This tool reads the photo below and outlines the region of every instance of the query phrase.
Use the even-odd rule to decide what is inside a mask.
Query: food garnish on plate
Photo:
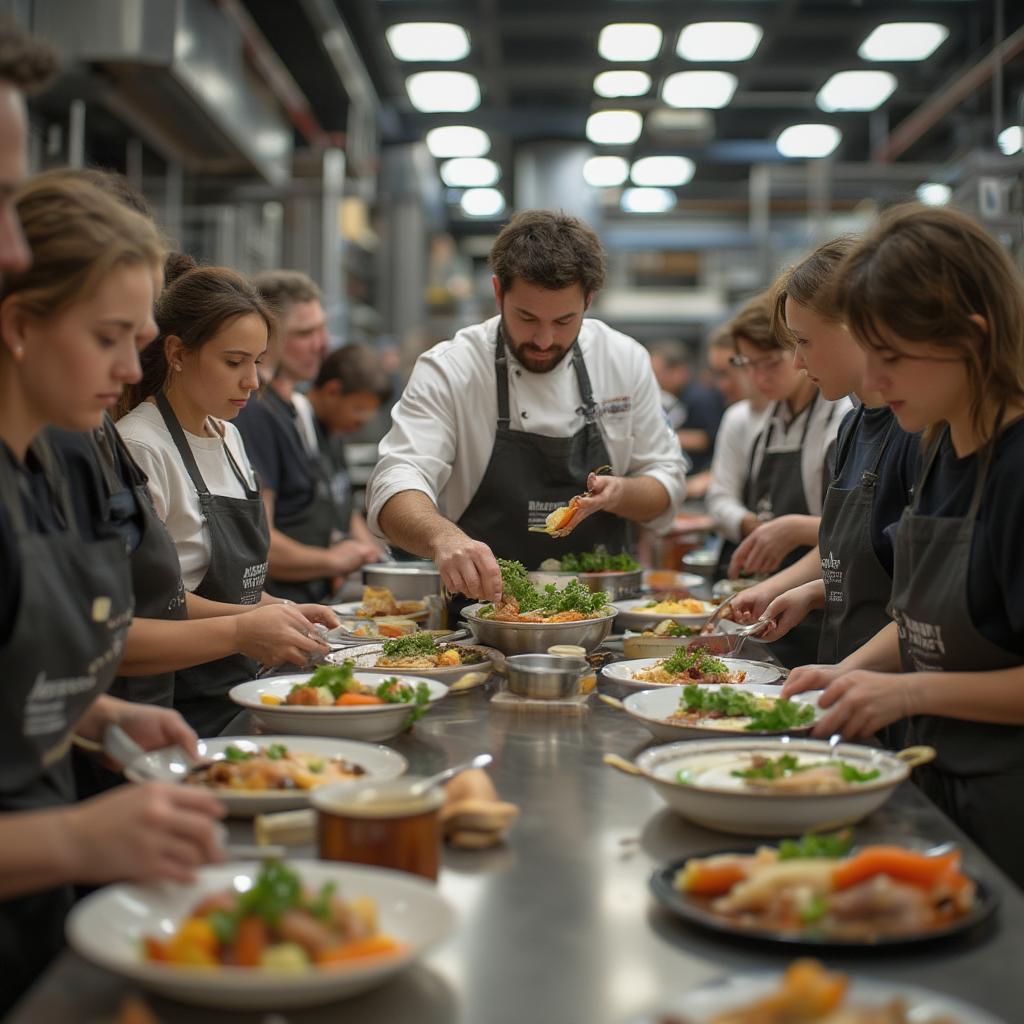
[[[279,861],[266,862],[253,885],[245,891],[228,890],[205,897],[191,911],[169,939],[146,936],[143,945],[144,959],[170,965],[207,968],[239,967],[288,972],[303,972],[319,968],[339,967],[362,958],[395,955],[403,950],[401,943],[379,931],[376,903],[366,898],[343,899],[332,882],[313,892],[306,889],[297,874]]]
[[[644,630],[640,635],[649,637],[672,638],[688,638],[700,634],[700,629],[690,626],[681,624],[674,619],[667,619],[660,622],[652,629]]]
[[[975,900],[975,883],[961,872],[958,850],[932,856],[891,845],[870,845],[851,852],[849,832],[830,835],[810,835],[772,847],[762,846],[754,854],[724,854],[689,859],[675,876],[674,888],[700,902],[713,914],[743,929],[780,933],[805,933],[834,940],[871,942],[886,938],[915,935],[941,929],[970,912]]]
[[[734,770],[730,773],[733,777],[742,780],[746,787],[759,790],[785,793],[810,794],[826,794],[842,792],[879,778],[881,772],[876,768],[863,771],[853,764],[838,758],[801,760],[798,755],[786,754],[773,758],[758,754],[752,754],[750,768]]]
[[[280,743],[273,743],[254,752],[231,744],[226,748],[223,757],[194,767],[185,778],[186,783],[210,788],[246,792],[292,790],[309,790],[328,783],[349,781],[367,774],[364,768],[339,756],[324,756],[308,752],[297,752]]]
[[[676,685],[684,683],[727,684],[742,684],[746,678],[746,671],[730,671],[726,663],[709,655],[703,650],[690,651],[681,649],[668,658],[660,660],[647,669],[638,670],[634,675],[634,680],[663,685]]]
[[[405,601],[397,601],[389,588],[380,588],[367,585],[363,589],[362,602],[355,615],[360,618],[395,617],[422,612],[426,606],[424,602],[419,600]]]
[[[635,611],[661,615],[672,615],[695,616],[709,614],[714,607],[708,602],[688,597],[668,596],[658,600],[654,600],[636,606]]]
[[[562,557],[546,559],[539,567],[541,571],[554,572],[594,573],[627,572],[637,571],[642,567],[629,553],[609,554],[605,548],[598,546],[593,551],[569,554]]]
[[[599,617],[606,613],[608,595],[592,592],[576,579],[571,580],[560,590],[553,584],[547,584],[540,592],[529,579],[521,562],[498,559],[503,585],[502,599],[495,605],[485,605],[479,610],[480,617],[497,621],[519,623],[554,623],[580,621]]]
[[[316,669],[307,681],[295,684],[284,699],[272,694],[265,694],[260,698],[263,704],[314,707],[367,707],[388,704],[404,703],[412,705],[408,724],[412,724],[426,713],[430,697],[429,687],[423,681],[412,687],[392,677],[374,685],[363,684],[353,677],[354,664],[350,659],[339,665],[323,665]]]
[[[386,641],[382,646],[381,654],[375,662],[375,667],[402,669],[432,669],[452,667],[462,665],[479,664],[485,660],[483,654],[474,648],[455,645],[438,644],[429,632],[420,632],[396,639]]]
[[[757,695],[728,686],[718,690],[709,690],[694,683],[685,687],[679,703],[679,709],[668,717],[667,721],[678,724],[736,731],[779,732],[808,726],[814,721],[814,708],[810,704],[791,701],[787,699]]]

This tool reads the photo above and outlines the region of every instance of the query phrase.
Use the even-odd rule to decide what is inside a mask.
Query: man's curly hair
[[[49,44],[33,38],[10,20],[0,20],[0,82],[5,82],[26,93],[38,91],[46,87],[56,73],[59,65],[57,51]]]

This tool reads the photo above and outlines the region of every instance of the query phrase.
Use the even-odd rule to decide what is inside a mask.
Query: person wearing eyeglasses
[[[749,371],[753,388],[771,406],[764,412],[722,424],[712,466],[712,483],[708,493],[708,509],[725,541],[718,571],[731,575],[768,573],[794,563],[815,545],[829,471],[828,460],[842,419],[851,406],[847,398],[832,402],[822,398],[816,387],[794,364],[792,355],[772,327],[770,294],[765,292],[748,301],[728,324],[734,347],[733,365]],[[790,668],[815,658],[821,617],[814,615],[773,645],[773,653]]]

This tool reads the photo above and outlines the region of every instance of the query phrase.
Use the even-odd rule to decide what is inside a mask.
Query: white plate
[[[307,753],[326,758],[340,757],[363,768],[366,774],[358,777],[362,780],[384,781],[403,775],[408,766],[404,757],[388,747],[356,741],[301,736],[268,735],[255,737],[236,737],[224,736],[198,741],[200,759],[223,759],[227,748],[231,745],[254,753],[275,743],[281,743],[294,753]],[[243,791],[201,786],[195,786],[213,794],[224,804],[229,815],[235,817],[249,817],[259,814],[296,809],[310,805],[311,790],[279,790]],[[126,778],[136,782],[146,781],[129,767],[125,772]]]
[[[767,789],[752,789],[730,772],[749,767],[753,754],[774,758],[787,753],[809,762],[828,760],[830,748],[826,741],[787,736],[745,740],[737,738],[677,742],[644,750],[636,759],[636,765],[668,805],[686,819],[704,827],[733,834],[766,837],[787,837],[827,825],[830,829],[856,823],[881,806],[899,784],[909,777],[909,767],[896,756],[874,747],[840,743],[835,756],[865,771],[878,770],[878,778],[832,794],[788,793]],[[686,771],[686,782],[679,781],[679,771]]]
[[[285,698],[295,684],[309,682],[311,672],[293,675],[274,676],[238,684],[230,690],[229,697],[237,704],[250,710],[258,720],[270,730],[283,733],[376,741],[388,739],[403,731],[411,705],[406,703],[348,707],[315,707],[263,704],[260,699],[264,694]],[[358,682],[373,686],[393,676],[406,685],[415,686],[422,682],[428,686],[431,694],[428,708],[448,694],[448,688],[439,681],[395,673],[363,671],[354,673],[353,678]]]
[[[653,613],[644,610],[644,606],[655,600],[652,596],[618,601],[613,604],[617,612],[616,627],[620,629],[629,629],[642,630],[665,620],[673,620],[682,625],[693,626],[701,626],[705,623],[717,606],[713,602],[703,601],[704,611],[699,615],[689,615]]]
[[[636,673],[649,669],[665,658],[646,658],[634,660],[617,662],[604,667],[602,671],[603,678],[633,690],[646,690],[684,684],[661,684],[634,678]],[[720,658],[719,660],[726,664],[730,672],[746,672],[746,680],[740,684],[733,684],[746,688],[751,684],[766,685],[779,682],[782,673],[780,669],[767,663],[750,661],[742,659]]]
[[[735,727],[692,725],[676,724],[666,719],[677,710],[684,690],[684,686],[665,686],[657,689],[649,689],[629,695],[623,703],[625,711],[643,724],[658,738],[667,740],[723,738],[727,736],[742,737],[777,734],[764,734]],[[753,695],[778,698],[778,690],[761,684],[742,684],[742,690]],[[822,691],[808,691],[793,698],[794,702],[809,704],[815,709],[815,717],[818,717],[817,701]],[[808,732],[813,723],[786,732],[795,735]],[[725,688],[716,684],[705,684],[700,688],[705,691],[713,691]]]
[[[852,978],[844,1005],[868,1008],[882,1007],[896,998],[904,1000],[912,1024],[937,1024],[941,1021],[950,1021],[956,1024],[1007,1024],[1002,1019],[953,997],[914,985],[879,981],[872,979]],[[636,1019],[630,1024],[654,1024],[675,1014],[691,1024],[706,1024],[719,1015],[741,1008],[777,990],[781,983],[781,974],[739,974],[704,984],[675,999],[659,1013]]]
[[[449,685],[468,673],[481,671],[491,674],[495,664],[505,658],[499,651],[469,642],[454,645],[470,647],[487,655],[486,659],[480,662],[430,669],[401,669],[375,668],[376,661],[381,655],[380,645],[350,648],[333,652],[325,660],[338,666],[348,660],[354,661],[356,669],[388,673],[407,671],[415,672],[418,676],[435,680]]]
[[[140,947],[145,936],[168,938],[188,913],[204,896],[250,882],[259,874],[260,864],[236,863],[201,868],[195,884],[111,885],[88,896],[73,907],[65,928],[69,943],[82,957],[159,994],[191,1004],[229,1009],[283,1010],[320,1004],[355,995],[379,984],[411,964],[454,930],[455,912],[433,884],[410,874],[370,867],[323,861],[291,861],[287,863],[312,890],[332,881],[346,898],[365,896],[376,900],[381,931],[407,946],[397,955],[329,969],[316,969],[294,974],[243,968],[191,968],[143,961]]]
[[[370,619],[361,618],[358,613],[362,606],[362,600],[342,603],[331,606],[336,615],[340,617],[350,617],[366,621],[374,621]],[[381,616],[375,616],[374,619],[405,619],[419,621],[425,620],[429,612],[425,605],[422,610],[397,615]]]

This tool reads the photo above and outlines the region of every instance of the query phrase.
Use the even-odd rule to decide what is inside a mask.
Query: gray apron
[[[495,440],[485,474],[457,525],[472,538],[486,543],[497,557],[519,561],[529,570],[538,569],[542,560],[590,550],[603,544],[611,554],[625,551],[630,541],[627,521],[601,510],[583,521],[567,538],[556,539],[541,533],[529,532],[528,526],[543,526],[547,516],[573,496],[585,491],[589,472],[611,462],[599,424],[591,384],[578,342],[573,347],[571,356],[581,397],[580,413],[585,417],[582,428],[570,437],[553,437],[511,429],[510,424],[508,356],[500,328],[496,337],[495,362],[498,416]]]
[[[804,489],[802,473],[802,455],[819,395],[816,391],[814,397],[804,413],[806,417],[799,444],[781,451],[771,451],[772,434],[782,403],[777,403],[762,434],[764,438],[761,462],[756,474],[752,473],[753,460],[761,438],[756,441],[751,454],[751,469],[748,473],[744,494],[744,504],[762,520],[769,520],[786,514],[809,515],[810,511]],[[816,656],[823,615],[815,610],[785,636],[771,643],[772,654],[789,669],[813,662]],[[795,549],[781,563],[778,571],[795,563],[811,549],[805,546]]]
[[[17,614],[10,638],[0,649],[4,680],[0,690],[0,812],[55,807],[74,801],[75,794],[68,748],[74,727],[93,700],[107,689],[119,664],[132,614],[131,578],[124,542],[118,538],[88,541],[79,535],[65,481],[46,441],[38,438],[32,447],[45,469],[56,508],[67,528],[59,533],[38,533],[28,528],[22,502],[23,480],[0,451],[0,497],[15,533],[22,572]],[[0,903],[0,1016],[5,1012],[63,946],[63,920],[72,900],[71,886],[61,887]]]
[[[893,584],[889,573],[877,557],[871,535],[879,465],[895,430],[895,418],[891,421],[885,435],[878,443],[871,468],[864,471],[856,487],[843,489],[836,486],[836,479],[863,420],[864,409],[860,406],[836,461],[836,474],[827,491],[819,531],[819,547],[825,593],[825,606],[817,657],[819,663],[836,664],[861,646],[891,621],[885,611]]]
[[[968,595],[970,559],[974,530],[990,466],[993,444],[978,455],[978,477],[967,517],[938,517],[919,513],[920,497],[941,445],[932,447],[916,487],[914,504],[903,511],[896,534],[893,587],[889,613],[897,622],[903,671],[988,672],[1021,666],[1021,656],[996,645],[977,630],[972,621]],[[908,742],[933,745],[939,754],[932,764],[915,770],[914,778],[919,787],[976,842],[1018,885],[1024,885],[1024,817],[1019,813],[1021,792],[1024,787],[1024,727],[975,722],[937,716],[914,716],[907,723]]]
[[[293,405],[280,397],[271,386],[261,399],[274,414],[281,430],[292,433],[307,458],[308,472],[314,484],[313,495],[308,505],[298,512],[283,516],[275,506],[274,526],[290,538],[300,543],[317,548],[327,548],[335,537],[348,530],[348,519],[344,520],[332,492],[330,467],[322,451],[311,452],[296,423],[297,413]],[[304,581],[282,581],[269,577],[266,589],[270,594],[300,603],[314,603],[326,600],[332,594],[332,579],[326,578]]]
[[[257,605],[260,601],[267,568],[269,533],[263,503],[258,491],[250,488],[225,443],[222,451],[247,496],[240,498],[212,494],[206,486],[185,435],[166,397],[160,392],[156,397],[156,403],[198,495],[201,511],[210,535],[211,555],[209,568],[194,593],[209,600],[238,605]],[[240,710],[226,695],[235,684],[254,678],[257,670],[256,662],[242,654],[234,654],[218,660],[179,671],[175,674],[174,705],[202,738],[219,734]]]

